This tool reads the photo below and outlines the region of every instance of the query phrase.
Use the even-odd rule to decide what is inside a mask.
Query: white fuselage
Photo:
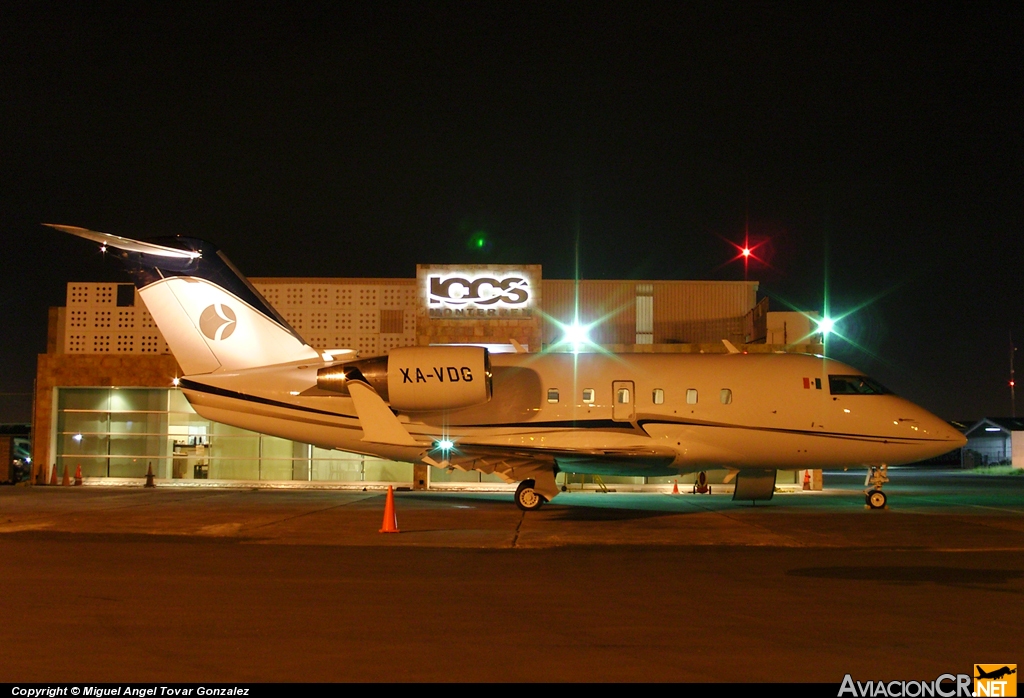
[[[627,475],[670,474],[718,467],[792,469],[907,463],[942,454],[965,443],[962,435],[942,420],[910,402],[891,394],[830,394],[829,375],[860,375],[859,370],[818,356],[782,354],[549,354],[500,354],[492,356],[493,396],[488,403],[446,412],[398,414],[403,426],[426,447],[398,446],[366,442],[351,398],[314,391],[317,370],[329,364],[313,361],[189,377],[182,383],[187,397],[200,415],[224,423],[324,447],[419,463],[442,437],[460,444],[516,453],[543,452],[554,457],[562,470]],[[668,455],[653,465],[633,458],[615,462],[614,452],[644,450]]]

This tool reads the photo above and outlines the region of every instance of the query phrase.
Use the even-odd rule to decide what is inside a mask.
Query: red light
[[[1015,382],[1016,381],[1012,380],[1009,383],[1010,388],[1015,386]]]
[[[771,248],[770,239],[766,237],[756,238],[752,240],[748,228],[744,233],[742,242],[738,243],[723,237],[722,238],[736,253],[719,267],[720,268],[737,261],[743,261],[744,280],[748,278],[748,274],[751,263],[755,262],[761,267],[772,267],[768,260],[771,255]]]

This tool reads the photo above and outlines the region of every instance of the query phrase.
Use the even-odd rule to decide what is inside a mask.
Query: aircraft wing
[[[496,474],[509,484],[533,477],[540,471],[553,472],[554,460],[539,460],[535,458],[502,454],[474,455],[462,453],[458,455],[453,455],[443,461],[438,461],[428,456],[424,461],[430,465],[437,467],[451,467],[466,472],[475,470],[487,474]]]
[[[550,500],[559,492],[554,479],[556,460],[564,464],[572,462],[605,463],[609,465],[666,466],[673,462],[676,453],[656,447],[608,448],[604,449],[554,448],[530,448],[519,446],[475,444],[462,441],[441,462],[430,456],[425,457],[423,462],[438,467],[452,467],[465,471],[476,470],[484,473],[497,475],[510,484],[527,480],[534,480],[538,491]]]
[[[474,443],[463,440],[458,443],[458,453],[477,458],[491,458],[500,456],[529,459],[540,461],[553,462],[557,459],[577,459],[581,458],[591,461],[606,461],[611,464],[633,463],[647,465],[668,465],[676,459],[676,452],[672,449],[655,445],[622,446],[601,448],[560,447],[532,447]]]

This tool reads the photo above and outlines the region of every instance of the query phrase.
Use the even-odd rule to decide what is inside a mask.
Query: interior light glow
[[[297,396],[301,393],[298,391],[290,391],[289,394],[293,396]]]
[[[72,439],[77,442],[81,442],[83,438],[82,434],[78,433],[73,436]]]

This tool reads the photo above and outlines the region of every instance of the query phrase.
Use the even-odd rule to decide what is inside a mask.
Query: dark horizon
[[[416,263],[502,262],[542,264],[545,278],[573,278],[577,237],[581,278],[743,279],[732,243],[765,242],[749,272],[776,309],[824,310],[826,280],[830,312],[838,316],[861,306],[838,329],[853,342],[830,340],[829,355],[862,369],[898,393],[949,420],[1009,415],[1010,338],[1024,341],[1021,214],[1024,210],[1024,99],[1021,10],[1007,5],[946,5],[907,9],[885,5],[681,7],[447,5],[340,8],[333,5],[236,7],[102,3],[81,6],[29,5],[8,9],[2,26],[0,223],[4,237],[2,306],[8,326],[0,341],[0,421],[27,421],[37,353],[45,351],[47,306],[63,305],[68,281],[128,281],[94,246],[39,225],[59,222],[132,237],[184,234],[214,241],[248,277],[414,276]]]

